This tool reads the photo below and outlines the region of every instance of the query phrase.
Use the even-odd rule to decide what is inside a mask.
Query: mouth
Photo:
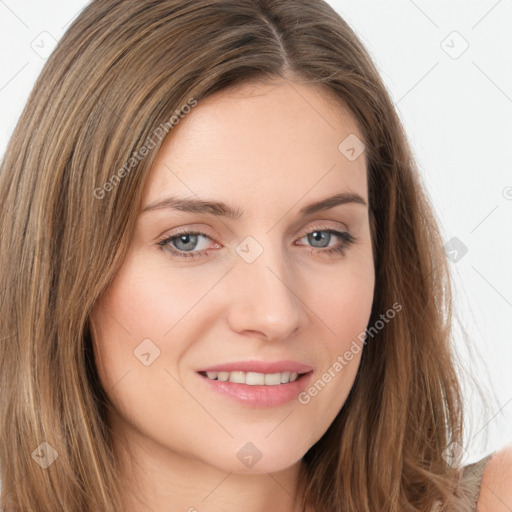
[[[257,372],[232,371],[228,372],[218,371],[202,371],[196,372],[206,387],[206,392],[213,391],[216,396],[220,396],[239,404],[253,408],[265,408],[281,406],[295,400],[307,387],[313,375],[313,369],[304,373],[286,371],[266,374]]]
[[[200,371],[199,374],[208,379],[213,381],[228,382],[239,384],[244,384],[250,386],[274,386],[296,382],[313,371],[303,372],[290,372],[290,371],[271,373],[248,372],[240,371],[219,371]]]

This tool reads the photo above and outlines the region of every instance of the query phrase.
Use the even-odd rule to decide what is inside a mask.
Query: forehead
[[[366,158],[364,152],[357,159],[349,159],[340,148],[345,140],[363,140],[356,121],[340,100],[320,86],[306,86],[284,81],[269,84],[251,83],[223,90],[199,102],[171,131],[161,148],[151,169],[142,205],[164,198],[167,194],[206,197],[206,196],[252,208],[265,208],[269,202],[296,203],[303,197],[308,201],[342,191],[355,192],[367,200]]]

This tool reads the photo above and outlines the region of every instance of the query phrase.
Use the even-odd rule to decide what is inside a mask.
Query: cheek
[[[178,335],[178,326],[175,334],[164,335],[177,325],[181,328],[180,320],[197,300],[197,291],[183,286],[174,278],[172,284],[163,278],[165,269],[158,269],[148,265],[137,264],[136,259],[132,258],[124,263],[106,292],[96,304],[91,314],[95,363],[102,386],[112,402],[119,418],[133,426],[145,436],[153,437],[152,425],[160,425],[169,432],[173,432],[171,411],[179,410],[184,416],[192,405],[189,394],[172,378],[175,374],[174,367],[188,347],[187,337]],[[186,433],[176,431],[177,438],[182,438]]]
[[[321,363],[314,378],[307,389],[298,398],[298,403],[307,410],[310,416],[318,419],[311,423],[314,438],[319,439],[340,411],[353,385],[357,373],[363,350],[364,333],[368,325],[372,307],[374,292],[374,278],[373,267],[369,265],[360,265],[331,274],[329,278],[316,282],[320,287],[308,287],[317,292],[309,294],[311,307],[320,320],[323,327],[323,336],[319,336],[317,353],[321,356]]]
[[[159,349],[180,351],[179,339],[170,331],[181,329],[186,322],[182,322],[195,307],[200,299],[207,294],[212,285],[210,276],[205,275],[201,278],[197,279],[197,270],[182,268],[170,268],[164,264],[139,260],[136,255],[125,261],[106,293],[98,302],[94,309],[93,317],[96,321],[99,339],[108,341],[97,348],[107,357],[115,357],[120,367],[132,362],[133,352],[144,340],[149,339],[159,346],[165,341],[167,346]]]
[[[182,393],[179,385],[175,384],[166,369],[174,373],[193,338],[192,331],[203,329],[210,325],[209,318],[215,311],[209,311],[205,316],[204,303],[199,300],[207,295],[216,278],[209,273],[198,278],[198,268],[176,268],[150,258],[143,259],[135,253],[128,256],[104,295],[98,300],[91,314],[95,362],[102,385],[118,407],[128,413],[130,397],[139,397],[148,404],[168,400],[170,395]],[[198,317],[198,311],[203,313],[203,322]],[[143,397],[151,397],[150,402]]]
[[[371,312],[373,301],[375,280],[372,263],[363,260],[356,264],[334,270],[320,278],[315,286],[309,285],[311,303],[315,308],[315,312],[323,322],[326,328],[326,334],[325,339],[331,349],[342,350],[351,343],[353,337],[357,337],[367,326]]]

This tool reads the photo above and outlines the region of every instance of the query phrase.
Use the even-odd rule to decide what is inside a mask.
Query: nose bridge
[[[237,248],[238,257],[236,261],[236,267],[232,277],[236,291],[230,305],[230,322],[233,329],[239,331],[249,330],[262,332],[269,338],[282,338],[287,336],[295,330],[299,324],[302,304],[293,285],[297,283],[292,274],[292,266],[287,265],[286,258],[282,251],[282,244],[271,241],[272,236],[266,236],[264,244],[252,237],[247,237]]]

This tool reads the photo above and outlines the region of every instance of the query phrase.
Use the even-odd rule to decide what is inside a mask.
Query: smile
[[[211,390],[239,403],[255,408],[265,408],[283,405],[295,399],[309,384],[313,371],[301,374],[297,372],[283,372],[268,374],[253,372],[234,371],[228,372],[212,372],[197,372],[201,379]]]

